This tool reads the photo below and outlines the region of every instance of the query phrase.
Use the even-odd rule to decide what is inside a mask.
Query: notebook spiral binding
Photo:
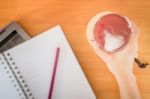
[[[23,93],[26,97],[25,99],[34,99],[34,98],[28,86],[23,78],[23,76],[22,76],[20,71],[19,71],[18,67],[15,62],[14,62],[12,57],[11,57],[10,53],[6,53],[5,55],[4,53],[4,56],[8,62],[7,63],[10,68],[10,69],[14,75],[17,81],[23,92]],[[15,89],[19,92],[20,90],[17,88]],[[20,92],[19,95],[19,96],[23,96],[22,95]],[[16,87],[16,85],[14,82],[14,87]],[[25,98],[21,98],[23,99]],[[13,83],[13,80],[12,81]]]

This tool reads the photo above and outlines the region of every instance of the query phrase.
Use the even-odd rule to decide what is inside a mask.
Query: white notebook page
[[[94,94],[85,77],[70,47],[60,27],[58,26],[57,26],[21,44],[20,45],[5,52],[5,54],[10,53],[10,58],[11,56],[14,62],[15,62],[27,83],[32,93],[34,97],[35,95],[35,99],[47,99],[49,91],[50,86],[50,82],[52,74],[53,67],[56,48],[56,47],[60,47],[60,55],[57,69],[55,82],[54,86],[54,90],[53,94],[52,99],[96,99]]]

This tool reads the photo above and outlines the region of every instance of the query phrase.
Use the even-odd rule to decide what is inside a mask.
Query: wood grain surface
[[[89,44],[86,38],[86,29],[88,21],[96,14],[103,11],[112,11],[119,12],[120,14],[128,16],[138,27],[140,32],[139,41],[139,56],[143,61],[150,62],[150,0],[0,0],[0,28],[4,27],[4,26],[13,21],[16,21],[21,24],[28,33],[32,36],[34,36],[56,25],[57,23],[61,25],[70,44],[88,80],[98,99],[120,99],[119,92],[117,83],[115,79],[109,71],[104,63],[95,53]],[[136,76],[138,85],[143,99],[150,99],[150,65],[145,69],[141,69],[134,63],[134,72]]]

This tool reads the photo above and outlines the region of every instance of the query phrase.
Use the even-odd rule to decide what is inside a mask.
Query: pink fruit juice
[[[132,32],[128,22],[127,19],[119,15],[112,13],[113,14],[109,14],[105,15],[98,20],[95,25],[94,30],[94,39],[98,45],[99,47],[100,48],[108,52],[114,52],[119,50],[125,46],[128,42],[130,37],[131,32]]]

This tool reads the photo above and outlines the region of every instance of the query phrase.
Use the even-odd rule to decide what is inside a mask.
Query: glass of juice
[[[87,36],[90,41],[90,42],[94,43],[94,45],[93,47],[102,49],[103,50],[107,52],[115,52],[120,50],[124,48],[127,44],[130,38],[132,31],[131,25],[131,21],[126,17],[114,12],[103,12],[99,14],[98,14],[94,17],[91,20],[88,25],[87,30]]]

